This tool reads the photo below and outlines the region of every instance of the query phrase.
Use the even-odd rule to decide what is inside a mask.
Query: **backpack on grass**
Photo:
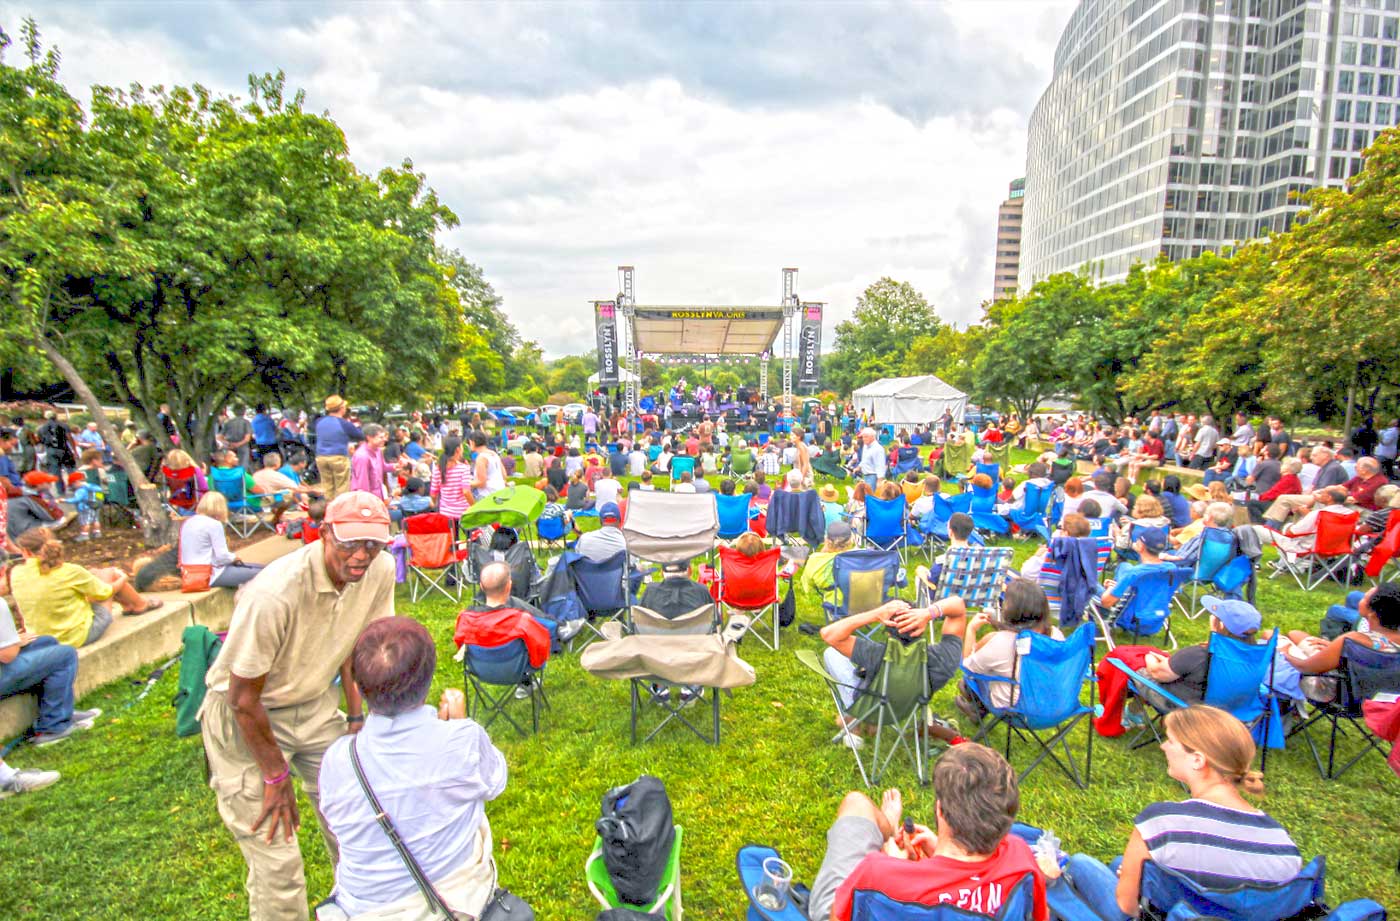
[[[223,636],[202,625],[194,625],[185,628],[182,634],[182,649],[177,693],[171,701],[176,710],[176,733],[178,737],[186,737],[200,733],[199,713],[206,693],[205,681],[207,670],[216,658],[223,641]]]
[[[669,860],[675,838],[672,808],[662,780],[649,775],[641,775],[633,784],[608,790],[603,796],[601,815],[594,825],[600,837],[604,864],[618,896],[625,905],[646,905],[654,901]]]

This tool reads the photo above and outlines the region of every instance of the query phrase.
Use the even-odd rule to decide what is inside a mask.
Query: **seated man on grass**
[[[851,614],[821,628],[820,635],[829,648],[822,654],[826,669],[839,683],[843,707],[848,710],[854,704],[857,692],[874,684],[884,661],[886,642],[912,643],[923,635],[934,619],[943,619],[943,627],[939,641],[928,643],[927,674],[930,693],[935,694],[957,674],[961,664],[967,612],[963,598],[951,595],[924,608],[914,608],[906,601],[897,598],[869,611]],[[952,743],[958,736],[956,730],[935,719],[928,727],[932,736]],[[887,628],[879,642],[862,635],[859,631],[877,622]],[[832,739],[859,748],[861,738],[843,731]],[[874,731],[874,727],[852,726],[854,732]]]
[[[1021,838],[1009,833],[1020,805],[1016,773],[999,753],[978,743],[965,743],[949,749],[936,762],[933,773],[935,829],[913,822],[913,834],[906,833],[900,791],[887,789],[878,807],[863,791],[848,792],[838,808],[836,819],[827,834],[827,849],[811,891],[807,916],[815,921],[850,921],[856,890],[879,892],[898,902],[933,907],[946,905],[989,916],[997,913],[1006,897],[1028,873],[1033,877],[1033,917],[1038,921],[1048,919],[1045,883],[1030,848]]]

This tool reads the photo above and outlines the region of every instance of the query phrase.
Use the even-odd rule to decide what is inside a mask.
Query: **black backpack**
[[[662,780],[643,774],[633,784],[608,790],[603,796],[601,814],[595,825],[601,840],[604,863],[619,899],[628,905],[648,905],[654,902],[674,844],[674,828],[672,808]]]

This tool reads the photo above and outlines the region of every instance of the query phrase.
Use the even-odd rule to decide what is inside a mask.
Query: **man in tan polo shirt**
[[[380,498],[356,490],[336,497],[327,507],[320,539],[268,565],[242,592],[224,645],[206,677],[208,692],[201,714],[203,738],[220,815],[241,849],[249,870],[246,881],[251,921],[301,921],[309,916],[302,857],[295,834],[300,822],[291,774],[299,774],[309,801],[319,810],[318,776],[322,757],[334,740],[363,726],[362,700],[351,674],[351,651],[366,624],[394,614],[395,565],[389,555],[381,552],[390,540],[388,512]],[[338,858],[336,841],[324,835],[333,862]],[[347,717],[339,711],[343,689]],[[331,684],[339,673],[341,686]]]

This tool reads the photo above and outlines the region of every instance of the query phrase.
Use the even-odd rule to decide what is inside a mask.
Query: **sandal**
[[[164,601],[159,599],[146,598],[146,604],[141,610],[130,611],[123,609],[122,616],[134,616],[143,615],[154,611],[164,607]]]

